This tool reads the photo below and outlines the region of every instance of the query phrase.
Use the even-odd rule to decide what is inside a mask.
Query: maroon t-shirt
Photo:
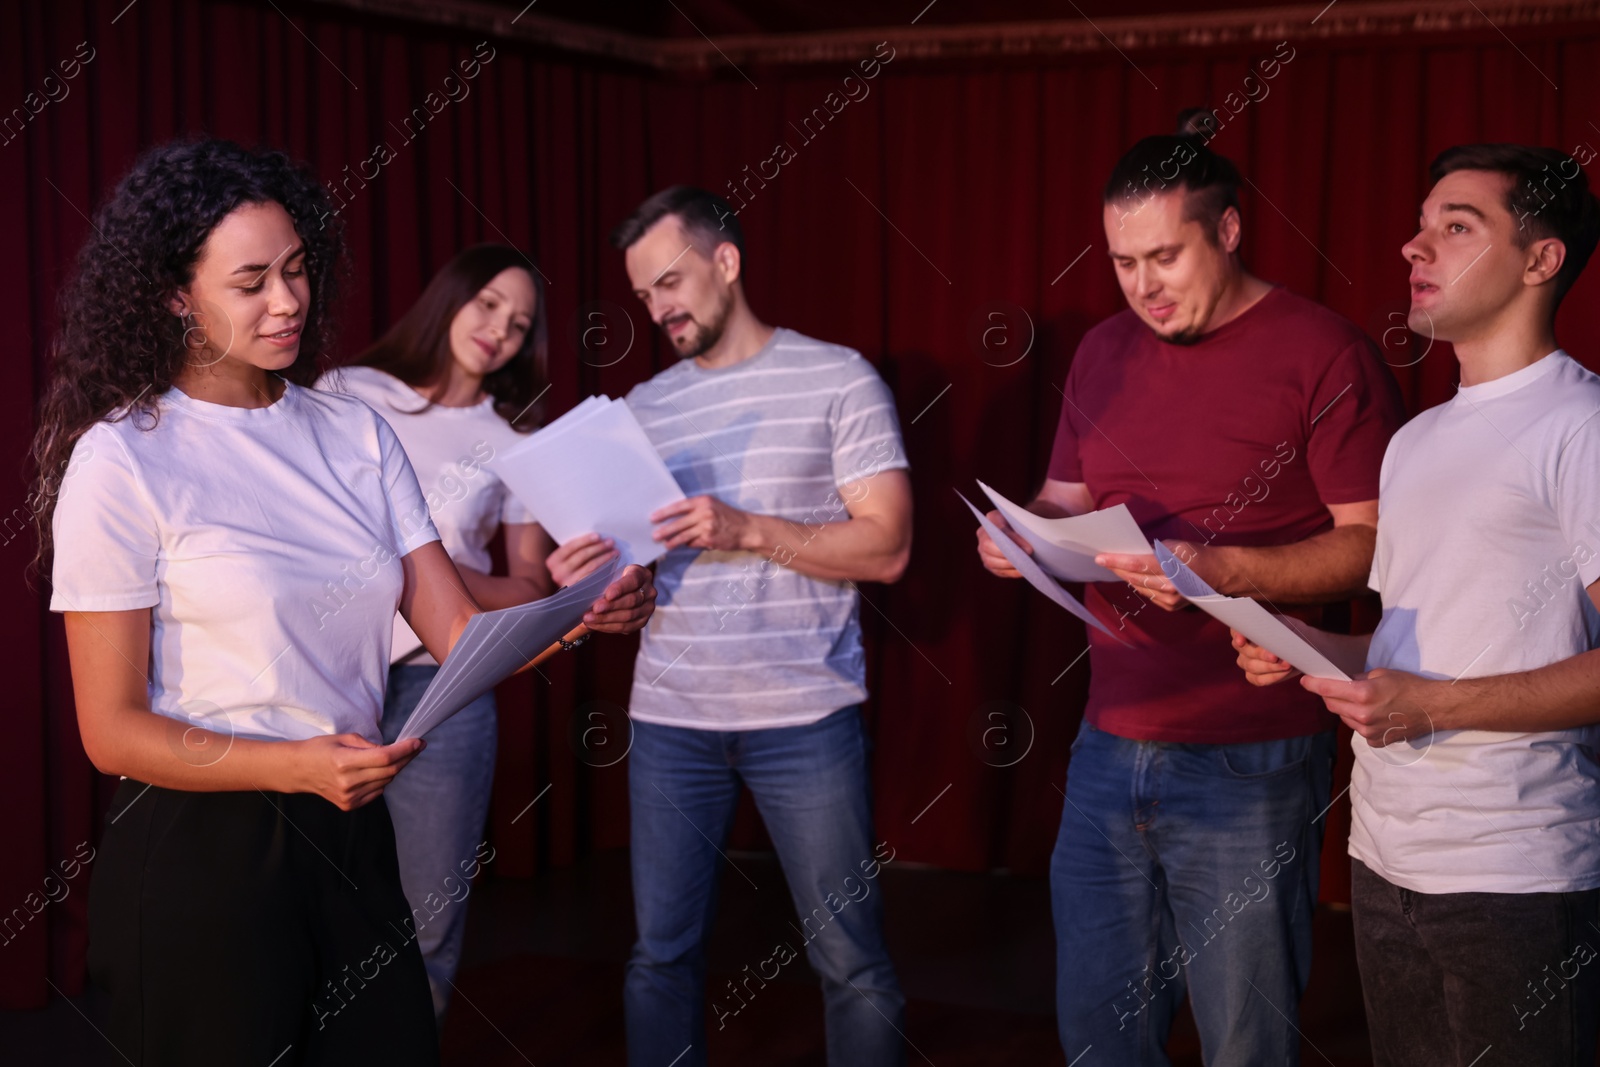
[[[1269,546],[1296,543],[1333,527],[1326,505],[1377,499],[1380,464],[1389,438],[1404,420],[1396,382],[1363,331],[1329,310],[1278,287],[1236,318],[1188,346],[1161,341],[1129,308],[1103,322],[1084,336],[1071,365],[1048,477],[1086,484],[1098,509],[1125,503],[1147,537],[1219,545]],[[1132,739],[1198,743],[1232,743],[1280,739],[1317,732],[1335,724],[1320,700],[1294,683],[1258,688],[1245,681],[1225,626],[1189,605],[1172,613],[1152,604],[1124,583],[1096,583],[1087,587],[1087,606],[1133,645],[1127,648],[1090,629],[1091,673],[1087,718],[1101,730]]]

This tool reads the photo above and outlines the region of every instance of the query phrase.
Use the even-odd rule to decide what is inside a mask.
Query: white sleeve
[[[157,565],[161,547],[159,529],[152,504],[136,473],[133,462],[114,430],[98,422],[81,437],[73,449],[52,517],[53,552],[51,611],[115,611],[153,607],[159,603]]]
[[[380,444],[383,476],[394,532],[395,555],[404,556],[426,543],[441,539],[430,515],[427,502],[413,469],[396,434],[385,419],[375,412],[371,412]]]
[[[497,486],[501,494],[500,521],[504,524],[536,524],[538,520],[531,510],[502,482]]]
[[[1600,579],[1600,511],[1600,412],[1596,412],[1565,443],[1557,460],[1555,476],[1555,510],[1565,543],[1572,549],[1581,543],[1592,549],[1579,565],[1579,573],[1585,587]]]

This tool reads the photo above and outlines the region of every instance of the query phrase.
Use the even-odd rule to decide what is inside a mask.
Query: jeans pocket
[[[1218,745],[1215,750],[1218,763],[1226,776],[1234,779],[1257,780],[1295,773],[1304,769],[1315,735],[1262,742]]]

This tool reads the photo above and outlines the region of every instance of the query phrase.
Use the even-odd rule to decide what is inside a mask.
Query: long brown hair
[[[542,277],[533,262],[515,248],[497,244],[480,244],[466,248],[444,265],[428,284],[414,305],[370,346],[352,362],[382,370],[418,390],[443,382],[454,358],[450,346],[450,328],[455,315],[501,272],[514,267],[528,271],[536,294],[534,314],[521,348],[506,364],[483,379],[483,388],[494,400],[493,409],[516,430],[527,434],[542,423],[542,404],[534,404],[547,385],[548,339],[546,297]]]

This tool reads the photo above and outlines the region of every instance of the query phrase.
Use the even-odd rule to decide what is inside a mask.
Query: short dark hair
[[[702,253],[708,256],[717,245],[725,241],[733,244],[743,256],[744,251],[742,230],[735,211],[725,199],[700,188],[686,185],[674,185],[655,193],[640,204],[631,215],[617,226],[610,237],[614,247],[624,250],[636,243],[651,227],[668,215],[678,216],[686,233]]]
[[[1177,134],[1147,136],[1135,144],[1116,164],[1104,189],[1103,202],[1109,204],[1170,191],[1178,187],[1188,192],[1184,204],[1185,217],[1213,229],[1228,208],[1239,209],[1238,190],[1242,178],[1233,162],[1206,147],[1217,130],[1214,113],[1204,108],[1190,108],[1179,114]]]
[[[1568,154],[1552,148],[1504,143],[1458,145],[1444,150],[1433,161],[1428,172],[1434,185],[1450,173],[1463,170],[1479,170],[1503,174],[1513,179],[1504,204],[1518,222],[1516,244],[1525,248],[1535,239],[1557,238],[1563,242],[1567,253],[1554,285],[1557,306],[1582,272],[1600,240],[1600,207],[1579,164]]]

